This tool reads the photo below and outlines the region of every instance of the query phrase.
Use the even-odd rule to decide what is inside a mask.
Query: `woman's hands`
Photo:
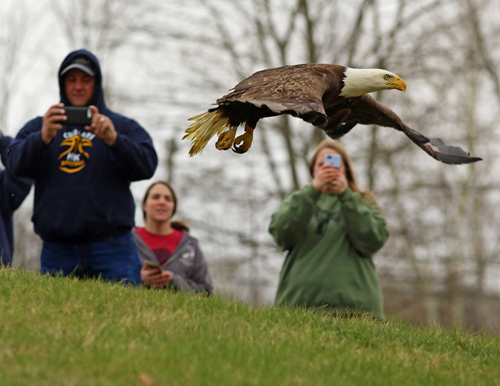
[[[144,285],[148,287],[165,288],[171,281],[173,277],[173,272],[169,271],[159,271],[158,269],[152,268],[144,264],[141,270],[141,279]]]
[[[328,164],[323,164],[317,171],[312,181],[312,184],[315,189],[323,193],[331,193],[340,194],[344,192],[348,185],[346,176],[343,171],[343,168],[339,169],[334,168]]]

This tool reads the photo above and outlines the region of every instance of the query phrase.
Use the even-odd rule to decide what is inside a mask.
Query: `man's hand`
[[[347,180],[343,171],[343,167],[340,169],[334,169],[331,165],[327,164],[323,164],[318,171],[312,180],[312,184],[315,189],[323,193],[331,193],[340,194],[344,192],[348,185]]]
[[[115,142],[117,137],[117,133],[111,119],[104,115],[100,114],[97,107],[93,106],[89,106],[93,113],[92,122],[90,126],[85,126],[85,129],[90,131],[96,135],[96,137],[104,141],[108,146],[112,146]]]
[[[41,135],[42,139],[47,146],[53,139],[56,135],[58,130],[62,129],[63,125],[55,122],[64,121],[68,118],[64,115],[65,113],[64,106],[63,102],[50,107],[48,111],[44,114]]]
[[[171,281],[173,277],[173,272],[169,271],[160,271],[157,269],[152,268],[144,264],[141,270],[141,279],[144,285],[148,287],[165,288]]]

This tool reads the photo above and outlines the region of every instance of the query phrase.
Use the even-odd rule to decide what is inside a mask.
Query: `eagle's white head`
[[[397,89],[404,92],[406,89],[406,84],[404,80],[392,72],[380,69],[357,69],[347,68],[344,74],[344,86],[341,91],[340,95],[347,98],[360,96],[364,94],[382,90]]]

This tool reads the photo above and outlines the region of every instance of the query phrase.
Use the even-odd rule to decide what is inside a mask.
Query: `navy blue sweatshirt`
[[[150,136],[136,121],[115,113],[106,107],[102,87],[102,76],[97,58],[87,50],[78,50],[69,54],[62,63],[58,74],[77,56],[86,56],[93,62],[95,69],[95,87],[93,96],[89,104],[97,107],[100,113],[112,119],[118,137],[113,145],[109,146],[82,126],[64,126],[47,146],[43,141],[41,135],[43,117],[38,117],[28,122],[21,130],[9,148],[8,168],[17,175],[35,179],[35,196],[33,220],[36,232],[45,241],[72,243],[87,243],[100,241],[110,237],[128,233],[134,225],[135,204],[130,189],[130,182],[151,178],[157,166],[157,156]],[[71,105],[65,93],[64,78],[59,75],[59,82],[61,101],[65,105]]]
[[[12,219],[13,213],[21,204],[30,191],[32,182],[31,180],[13,176],[5,170],[0,170],[0,263],[6,265],[11,264],[14,250],[13,225]],[[7,147],[11,144],[12,138],[2,135],[0,139],[0,154],[2,162],[5,166],[7,157]]]

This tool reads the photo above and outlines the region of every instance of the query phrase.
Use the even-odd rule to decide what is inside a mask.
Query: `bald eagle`
[[[408,126],[391,110],[371,97],[368,93],[384,90],[396,89],[405,92],[406,82],[394,73],[380,69],[354,69],[339,65],[319,64],[301,64],[263,70],[255,73],[237,84],[231,92],[216,101],[217,107],[190,119],[193,122],[182,139],[192,140],[190,156],[200,153],[215,134],[220,134],[215,148],[222,150],[232,149],[237,153],[243,153],[249,150],[252,142],[254,129],[260,119],[283,114],[288,114],[302,119],[325,131],[330,138],[337,139],[347,133],[358,124],[387,126],[401,131],[417,145],[434,158],[447,164],[460,164],[478,161],[482,158],[472,157],[458,146],[446,146],[439,138],[429,138]],[[236,130],[241,124],[245,124],[245,133],[236,138]]]

